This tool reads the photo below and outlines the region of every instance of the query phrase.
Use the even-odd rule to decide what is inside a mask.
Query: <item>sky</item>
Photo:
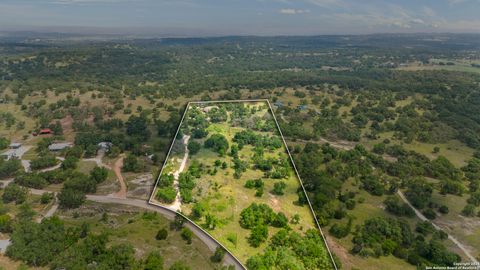
[[[232,35],[299,35],[344,34],[395,33],[433,32],[480,33],[480,0],[0,0],[0,31],[5,30],[84,31],[100,32],[116,34],[123,33],[154,34],[195,36]]]

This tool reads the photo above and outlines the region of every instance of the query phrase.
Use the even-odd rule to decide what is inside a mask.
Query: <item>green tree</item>
[[[164,228],[160,229],[157,233],[155,238],[157,239],[155,240],[165,240],[168,236],[168,230],[167,232],[166,228]]]
[[[108,169],[107,169],[103,167],[95,166],[90,172],[90,177],[95,180],[96,184],[104,182],[107,179],[108,175]]]
[[[212,255],[211,260],[212,262],[216,263],[220,263],[223,259],[224,258],[226,251],[220,246],[216,248],[214,255]]]
[[[140,172],[144,170],[144,164],[141,163],[135,155],[131,154],[129,154],[124,160],[123,166],[122,169],[125,172],[136,172],[136,173]]]
[[[467,217],[473,217],[475,214],[475,205],[471,204],[467,204],[463,209],[461,212],[461,214]]]
[[[147,124],[148,120],[143,116],[139,116],[131,115],[127,121],[126,124],[126,131],[128,135],[136,137],[143,141],[145,141],[149,139],[151,134]]]
[[[201,148],[201,144],[195,141],[190,141],[187,146],[190,154],[193,155],[195,155]]]
[[[15,183],[11,183],[5,187],[4,191],[2,195],[2,199],[4,203],[15,202],[16,204],[20,204],[24,202],[26,200],[28,192],[28,189],[25,188],[20,186]]]
[[[184,227],[181,232],[181,237],[189,244],[193,243],[192,242],[193,232],[188,228]]]
[[[77,208],[84,203],[84,202],[86,198],[86,194],[81,191],[70,188],[63,188],[59,194],[57,195],[59,200],[59,205],[64,208]]]
[[[170,203],[174,202],[177,195],[177,194],[176,190],[172,187],[164,187],[166,188],[161,188],[157,189],[157,191],[156,198],[160,201],[166,203]]]
[[[176,262],[170,266],[169,270],[191,270],[191,268],[183,262],[182,261],[178,261]]]
[[[287,186],[285,182],[281,181],[280,182],[276,182],[274,183],[274,187],[272,191],[273,194],[278,195],[284,195],[284,191],[286,187]]]
[[[156,251],[152,251],[154,252],[150,252],[145,260],[143,268],[143,270],[162,270],[164,269],[163,264],[164,266],[164,261],[162,256],[161,256],[160,252]]]
[[[263,225],[258,225],[254,227],[253,227],[251,231],[251,233],[248,239],[249,244],[253,247],[259,247],[261,243],[265,242],[267,240],[268,236],[268,230],[267,226]]]
[[[212,148],[213,150],[221,155],[225,154],[229,147],[228,141],[223,134],[213,134],[205,141],[204,146],[207,148]]]

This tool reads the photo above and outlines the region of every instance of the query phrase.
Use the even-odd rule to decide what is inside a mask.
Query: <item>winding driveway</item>
[[[179,179],[180,173],[182,173],[185,169],[189,154],[188,147],[188,142],[191,136],[185,135],[183,137],[183,142],[185,150],[185,153],[180,165],[179,169],[173,173],[174,179],[174,187],[177,193],[175,200],[171,205],[167,206],[169,208],[176,212],[181,210],[181,197],[179,187]]]
[[[112,195],[112,196],[117,198],[126,199],[127,197],[127,187],[125,181],[121,172],[123,165],[124,156],[123,155],[118,159],[116,160],[114,164],[113,169],[118,180],[120,185],[120,190]]]

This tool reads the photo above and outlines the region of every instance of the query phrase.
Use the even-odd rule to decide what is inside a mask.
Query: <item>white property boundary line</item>
[[[153,198],[157,189],[157,185],[168,160],[174,144],[182,124],[191,104],[201,104],[224,103],[260,102],[266,102],[268,105],[281,137],[292,165],[295,171],[298,180],[307,200],[312,215],[319,230],[335,270],[339,270],[335,262],[332,254],[320,225],[314,211],[295,164],[278,122],[270,102],[268,99],[239,99],[237,100],[223,100],[201,101],[192,101],[187,103],[186,108],[183,114],[175,135],[165,159],[150,197],[148,203],[162,208],[168,210],[181,216],[203,232],[226,251],[245,269],[247,269],[238,258],[214,237],[209,233],[187,217],[184,214],[180,213],[153,201]]]

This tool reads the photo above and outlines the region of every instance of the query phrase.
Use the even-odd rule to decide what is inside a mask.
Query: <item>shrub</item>
[[[213,150],[221,155],[225,154],[229,147],[229,145],[227,140],[224,135],[218,134],[214,134],[211,136],[205,141],[204,146],[207,148],[212,148]]]
[[[166,239],[168,235],[168,231],[164,228],[160,229],[157,233],[155,238],[157,239],[155,240],[164,240]]]
[[[267,240],[268,236],[268,230],[267,226],[263,225],[256,225],[251,231],[251,233],[248,239],[249,244],[254,247],[259,247],[261,243],[265,242]]]
[[[211,258],[211,261],[216,263],[220,263],[223,259],[225,255],[226,251],[221,247],[217,247],[214,254]]]
[[[4,191],[2,195],[2,199],[4,203],[15,202],[16,204],[20,204],[24,202],[26,200],[28,191],[27,189],[18,185],[14,183],[10,183],[4,190]]]
[[[166,203],[170,203],[174,202],[177,194],[176,190],[172,187],[164,187],[166,188],[161,188],[157,190],[156,198],[160,201]]]
[[[192,242],[193,232],[188,228],[184,227],[181,232],[181,237],[189,244],[193,243]]]
[[[475,214],[475,206],[472,204],[467,204],[462,211],[461,214],[468,217],[473,217]]]
[[[51,202],[54,198],[54,193],[44,192],[46,193],[43,193],[40,199],[41,203],[43,204],[47,204]]]
[[[427,209],[422,212],[424,215],[426,217],[431,220],[435,219],[436,218],[436,214],[435,211],[429,208]]]
[[[189,152],[191,155],[195,155],[201,148],[201,146],[198,142],[194,141],[190,141],[188,144],[187,149],[188,147]]]
[[[284,191],[286,187],[287,186],[285,182],[281,181],[280,182],[276,182],[274,183],[274,187],[272,191],[273,194],[278,195],[284,195]]]
[[[288,218],[281,212],[279,212],[276,216],[274,220],[272,222],[272,226],[274,226],[280,228],[287,227],[288,225]]]
[[[105,168],[97,166],[95,166],[90,172],[90,177],[95,180],[95,181],[97,184],[102,182],[106,180],[108,176],[108,170]]]
[[[449,208],[447,206],[443,205],[439,207],[439,212],[443,214],[448,214],[449,212]]]
[[[64,187],[58,195],[57,194],[59,201],[59,205],[64,208],[77,208],[84,203],[84,202],[86,198],[85,193],[81,192],[83,191],[75,190],[70,188],[66,188]]]

